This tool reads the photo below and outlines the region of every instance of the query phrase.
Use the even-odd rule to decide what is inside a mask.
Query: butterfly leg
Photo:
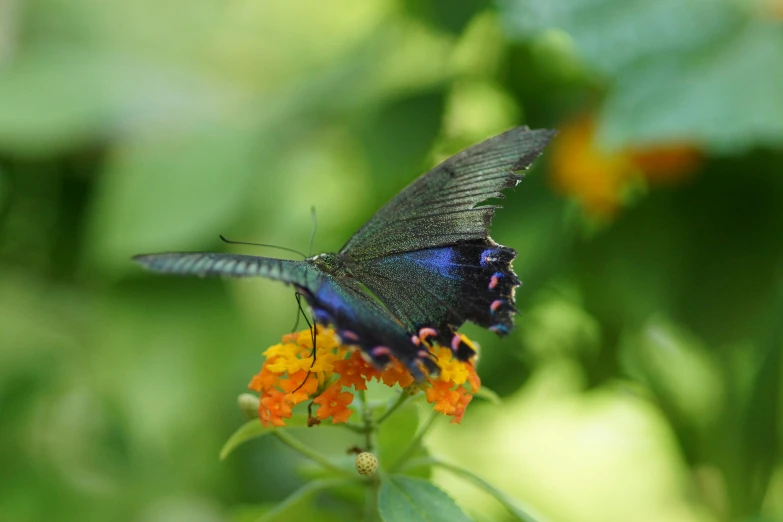
[[[295,294],[298,307],[297,318],[297,323],[301,312],[301,315],[305,320],[311,332],[312,344],[312,353],[313,361],[309,370],[302,382],[293,392],[298,391],[307,381],[312,373],[312,368],[315,363],[317,355],[317,341],[315,321],[311,324],[304,311],[301,304],[301,299],[302,295],[298,292]],[[296,326],[295,324],[294,330],[295,332]]]
[[[301,294],[295,291],[295,296],[297,304],[297,308],[296,317],[294,325],[291,330],[291,333],[293,333],[297,330],[300,318],[300,314],[304,314],[301,304]]]

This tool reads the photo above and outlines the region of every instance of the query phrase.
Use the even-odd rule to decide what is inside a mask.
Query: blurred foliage
[[[220,250],[217,235],[307,249],[311,205],[318,207],[317,251],[334,251],[382,204],[422,171],[459,149],[518,124],[562,129],[561,135],[496,215],[492,237],[517,250],[519,328],[504,342],[469,324],[464,330],[482,344],[481,380],[503,397],[503,405],[473,404],[461,426],[439,425],[426,441],[430,453],[463,465],[554,522],[783,520],[782,414],[783,270],[783,3],[777,0],[556,0],[320,2],[193,1],[0,0],[0,413],[0,520],[254,521],[300,487],[324,479],[305,461],[270,437],[254,440],[219,464],[218,449],[242,421],[234,401],[261,364],[261,351],[290,328],[296,310],[290,289],[265,281],[182,280],[148,276],[128,261],[131,254],[169,250]],[[477,520],[510,520],[505,507],[443,468],[433,479]],[[352,520],[356,491],[337,489],[330,496],[315,488],[288,520]],[[341,430],[313,429],[296,432],[303,442],[327,455],[343,456],[352,443]]]

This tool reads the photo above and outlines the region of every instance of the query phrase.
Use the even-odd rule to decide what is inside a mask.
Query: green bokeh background
[[[256,506],[276,502],[303,482],[298,459],[274,441],[258,440],[218,464],[218,448],[242,420],[234,402],[262,362],[261,352],[289,330],[296,310],[291,289],[268,281],[191,280],[150,276],[128,261],[132,254],[171,250],[227,250],[217,235],[308,249],[311,204],[318,209],[317,251],[334,251],[385,201],[442,157],[517,124],[555,128],[587,110],[596,110],[601,147],[647,147],[663,142],[688,142],[704,153],[697,174],[667,187],[640,187],[613,219],[598,223],[551,187],[547,153],[506,201],[493,226],[493,238],[517,249],[519,327],[503,342],[476,327],[464,329],[483,346],[479,370],[484,383],[505,398],[502,408],[475,400],[460,426],[441,424],[426,441],[433,452],[469,467],[554,522],[783,520],[781,349],[783,345],[783,5],[777,0],[408,0],[350,1],[186,0],[0,0],[0,521],[251,521]],[[479,521],[507,520],[500,505],[445,473],[434,479]],[[346,447],[333,430],[310,430],[306,440],[338,455]],[[338,503],[321,506],[313,521],[341,513]]]

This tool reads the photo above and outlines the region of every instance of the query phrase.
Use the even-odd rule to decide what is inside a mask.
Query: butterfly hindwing
[[[510,265],[515,253],[512,249],[487,242],[476,241],[391,255],[360,265],[357,269],[357,276],[402,322],[409,331],[418,332],[424,328],[434,328],[441,343],[451,346],[456,329],[466,321],[470,320],[501,335],[506,335],[513,325],[514,307],[514,290],[520,284]]]
[[[391,354],[406,366],[417,379],[422,378],[421,364],[431,372],[438,371],[428,351],[419,344],[418,339],[408,334],[403,326],[398,323],[388,310],[366,294],[355,282],[338,279],[326,274],[320,274],[317,286],[310,289],[300,289],[312,308],[315,320],[320,324],[334,327],[344,343],[359,346],[379,368],[389,363]]]

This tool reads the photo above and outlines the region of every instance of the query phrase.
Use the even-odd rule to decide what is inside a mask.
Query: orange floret
[[[274,426],[281,427],[285,425],[282,419],[292,417],[292,411],[291,407],[286,400],[286,396],[282,392],[273,389],[268,392],[262,397],[260,402],[259,413],[262,422],[266,427],[270,424]]]
[[[387,386],[392,387],[396,384],[399,384],[401,388],[406,388],[413,384],[415,380],[406,367],[400,362],[394,359],[381,373],[380,379]]]
[[[353,412],[346,407],[352,403],[354,396],[349,392],[343,392],[342,387],[339,383],[335,383],[312,401],[319,406],[315,416],[319,419],[323,420],[331,416],[333,423],[345,423]]]

